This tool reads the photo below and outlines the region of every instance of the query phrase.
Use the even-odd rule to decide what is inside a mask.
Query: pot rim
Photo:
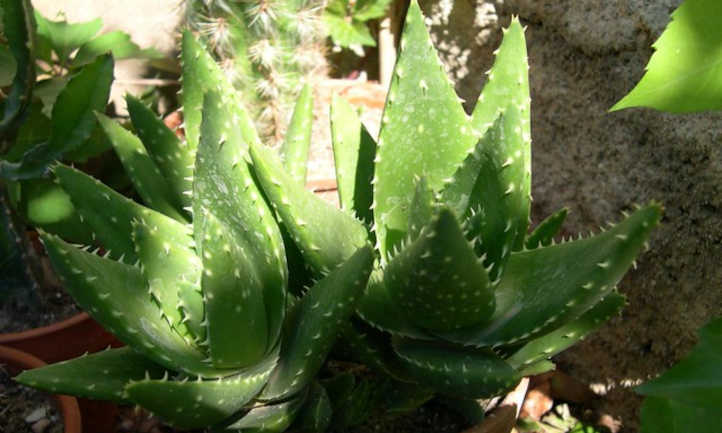
[[[62,329],[69,328],[79,323],[90,320],[90,316],[85,312],[80,312],[66,319],[43,326],[22,331],[6,333],[0,333],[0,345],[11,343],[22,340],[48,335]]]
[[[82,433],[82,428],[81,417],[77,399],[71,396],[48,394],[53,397],[61,414],[64,425],[64,433]],[[12,365],[23,370],[38,368],[47,365],[45,362],[30,354],[13,348],[0,345],[0,362]]]

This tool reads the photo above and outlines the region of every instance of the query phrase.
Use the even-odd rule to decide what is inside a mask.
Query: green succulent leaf
[[[509,105],[513,105],[519,113],[519,124],[525,144],[530,142],[530,98],[528,74],[529,68],[524,30],[518,18],[513,18],[508,28],[503,30],[503,41],[495,53],[495,60],[491,69],[487,74],[487,80],[477,102],[472,115],[472,122],[475,129],[482,135],[492,125],[495,120]],[[524,164],[529,164],[530,154],[528,146],[523,152]]]
[[[306,399],[306,392],[280,403],[257,406],[253,408],[244,416],[239,420],[226,427],[225,430],[235,430],[244,433],[279,433],[285,431],[292,423],[298,414]]]
[[[53,167],[53,172],[58,182],[69,196],[82,221],[87,223],[92,230],[93,236],[108,253],[111,258],[119,260],[123,258],[130,263],[134,263],[137,259],[133,242],[129,235],[132,231],[132,221],[141,217],[152,210],[140,205],[116,192],[99,181],[76,169],[59,164]]]
[[[269,338],[268,319],[264,303],[263,288],[250,259],[242,246],[235,242],[232,230],[224,224],[209,210],[203,209],[204,216],[199,233],[205,243],[202,255],[203,262],[202,287],[205,306],[208,351],[213,365],[219,368],[251,365],[260,360],[275,343],[275,339]]]
[[[469,210],[474,209],[479,218],[469,220],[477,222],[467,227],[469,237],[477,237],[477,248],[480,253],[486,255],[485,265],[492,265],[490,276],[495,281],[503,272],[504,266],[511,252],[522,249],[527,230],[530,206],[530,162],[528,158],[530,142],[525,142],[519,127],[521,114],[514,105],[509,105],[506,109],[487,130],[475,149],[466,160],[460,171],[469,171],[468,166],[475,167],[478,174],[468,201]]]
[[[432,220],[436,203],[434,192],[427,185],[426,178],[422,177],[417,183],[413,199],[410,206],[408,228],[409,226],[408,237],[409,240],[416,240],[421,232]]]
[[[408,229],[408,210],[415,186],[415,177],[426,176],[430,189],[438,190],[446,179],[452,176],[458,165],[472,149],[475,141],[470,122],[466,115],[433,47],[420,9],[416,1],[411,1],[400,43],[401,48],[384,110],[375,162],[374,197],[374,213],[379,250],[384,261],[405,236]]]
[[[495,346],[524,342],[550,332],[577,318],[609,294],[630,266],[645,243],[652,229],[658,222],[661,216],[661,207],[655,203],[638,210],[612,228],[593,237],[537,249],[512,253],[495,293],[497,308],[490,322],[481,327],[444,333],[443,338],[466,345],[485,346]]]
[[[110,400],[126,404],[130,403],[124,387],[130,382],[147,378],[161,378],[167,371],[133,349],[128,347],[111,349],[65,361],[39,368],[25,371],[14,379],[23,384],[55,394],[68,394],[85,398]]]
[[[552,242],[555,236],[559,231],[568,213],[568,208],[562,208],[539,223],[532,233],[526,238],[525,245],[525,249],[534,249],[540,246],[549,246]]]
[[[35,25],[32,14],[32,6],[29,0],[3,0],[1,4],[3,12],[2,17],[3,33],[7,39],[7,45],[15,63],[15,67],[11,87],[4,102],[4,110],[0,124],[0,134],[4,133],[15,121],[30,102],[35,79]],[[5,149],[0,148],[0,154],[5,153]],[[2,170],[0,165],[0,175]]]
[[[233,88],[211,56],[189,31],[184,31],[182,39],[182,70],[183,80],[182,87],[184,126],[185,136],[189,146],[193,151],[197,148],[200,135],[202,115],[204,103],[204,94],[210,90],[225,95],[230,95],[235,93]],[[257,143],[259,139],[251,121],[245,111],[241,110],[237,113],[239,117],[236,122],[244,138],[248,142]]]
[[[135,252],[140,261],[142,273],[147,281],[150,294],[167,320],[170,327],[188,340],[204,340],[206,335],[204,323],[204,305],[200,286],[202,267],[202,262],[195,253],[191,227],[159,213],[147,212],[145,216],[132,220],[132,239],[135,246]]]
[[[673,12],[671,21],[657,41],[653,45],[655,51],[647,65],[645,74],[637,85],[621,100],[612,107],[612,111],[633,107],[647,107],[674,113],[683,113],[722,109],[722,54],[719,50],[722,38],[717,18],[722,14],[722,3],[711,0],[686,0]]]
[[[235,375],[211,380],[188,380],[148,379],[136,381],[127,385],[125,389],[130,400],[159,415],[174,426],[186,429],[200,428],[219,423],[240,411],[264,386],[277,360],[277,351],[258,364]]]
[[[521,377],[507,362],[490,352],[454,347],[437,346],[416,340],[398,338],[394,340],[394,349],[407,366],[410,372],[419,383],[427,384],[441,393],[464,398],[479,398],[488,397],[500,394],[514,387]]]
[[[310,87],[307,83],[303,88],[298,97],[296,104],[290,123],[288,127],[283,145],[281,149],[281,158],[290,176],[300,184],[305,186],[306,180],[306,176],[308,153],[311,142],[311,138],[313,115],[313,94]]]
[[[342,329],[341,325],[354,313],[356,303],[367,283],[373,263],[373,251],[367,246],[360,249],[345,262],[313,286],[302,299],[292,323],[288,326],[289,334],[284,336],[279,364],[274,372],[262,397],[266,399],[279,399],[296,393],[310,382],[321,367],[337,336]]]
[[[342,327],[342,333],[334,349],[335,360],[339,357],[363,364],[372,369],[399,380],[410,380],[404,368],[399,362],[389,345],[388,336],[367,325],[352,320]]]
[[[404,248],[391,259],[384,272],[384,283],[392,299],[411,323],[423,329],[446,331],[472,326],[487,321],[493,312],[495,301],[492,283],[482,261],[476,257],[473,247],[467,240],[454,213],[448,207],[435,211],[431,223],[424,228],[417,239]]]
[[[516,369],[526,369],[542,360],[550,358],[578,342],[605,323],[608,319],[619,313],[626,303],[626,297],[616,292],[612,292],[577,319],[564,325],[550,333],[537,338],[526,344],[506,360]]]
[[[361,318],[377,329],[388,332],[395,335],[413,338],[423,340],[433,340],[433,337],[420,328],[411,323],[401,308],[395,303],[383,281],[383,274],[379,271],[375,271],[370,278],[369,282],[361,299],[357,307],[357,312]]]
[[[648,396],[662,397],[676,401],[680,404],[698,408],[705,408],[714,409],[719,413],[722,403],[722,371],[719,366],[722,361],[722,319],[715,319],[699,330],[699,342],[693,349],[687,357],[658,377],[636,388],[639,393]]]
[[[315,195],[296,182],[286,173],[277,157],[269,149],[253,144],[250,148],[254,171],[267,197],[276,211],[279,218],[289,232],[307,262],[317,274],[322,274],[344,262],[359,248],[363,247],[367,242],[367,233],[364,225],[350,215],[339,210],[329,203]]]
[[[332,409],[330,400],[324,388],[317,381],[310,385],[308,396],[305,403],[299,412],[294,425],[299,431],[310,433],[325,432],[328,428],[331,422],[332,416]]]
[[[374,165],[373,161],[376,151],[376,143],[360,120],[356,111],[346,100],[334,94],[331,105],[331,134],[339,199],[342,209],[355,212],[357,217],[369,225],[373,224],[373,214],[371,208],[373,201],[373,190],[371,184],[374,174]]]
[[[236,298],[234,303],[224,305],[220,298],[209,300],[223,310],[240,306],[243,312],[234,312],[230,317],[252,313],[255,317],[248,316],[244,320],[258,330],[265,329],[256,340],[266,350],[271,350],[280,334],[283,320],[288,273],[283,242],[280,231],[246,161],[248,154],[248,143],[239,126],[244,111],[232,95],[225,97],[212,91],[206,94],[200,143],[197,152],[193,188],[194,226],[197,251],[207,269],[206,260],[215,261],[213,275],[204,274],[210,284],[220,283],[219,289]],[[216,323],[222,333],[235,332],[223,329],[222,323]],[[251,306],[259,301],[262,306],[259,310]],[[235,277],[224,280],[230,270]],[[214,290],[204,282],[203,290]],[[206,236],[213,237],[216,241],[207,241]],[[249,329],[249,339],[255,334]]]
[[[174,195],[170,186],[155,163],[151,158],[139,138],[115,121],[100,113],[96,113],[98,121],[114,148],[137,192],[148,206],[170,217],[182,222],[187,222],[186,218],[182,215],[181,206]]]
[[[155,362],[169,369],[182,371],[195,376],[218,377],[232,374],[233,370],[214,369],[204,362],[205,355],[189,345],[178,335],[172,331],[165,320],[159,314],[159,309],[150,299],[145,280],[138,268],[103,258],[95,254],[82,251],[51,235],[43,234],[41,236],[54,269],[67,290],[84,310],[122,341]]]
[[[122,31],[117,30],[106,33],[95,38],[82,45],[71,62],[73,66],[80,66],[88,63],[98,56],[110,52],[115,60],[134,58],[156,59],[164,57],[160,52],[154,49],[142,49],[136,44],[131,41],[130,35]]]
[[[192,197],[184,192],[192,190],[193,167],[195,162],[196,149],[191,149],[187,142],[181,140],[154,114],[152,110],[132,95],[126,95],[126,101],[131,120],[136,133],[146,148],[148,153],[167,180],[170,187],[174,194],[174,202],[180,203],[184,208],[190,206],[192,202]]]
[[[58,56],[61,63],[66,63],[69,59],[70,54],[77,49],[91,40],[100,30],[103,24],[102,20],[98,18],[90,21],[77,23],[69,23],[64,19],[57,21],[52,21],[44,17],[36,11],[35,14],[35,19],[37,23],[37,33],[39,37],[43,38],[47,41]]]

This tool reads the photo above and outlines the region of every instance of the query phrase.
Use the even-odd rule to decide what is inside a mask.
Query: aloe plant
[[[614,289],[643,246],[661,214],[661,206],[654,203],[635,211],[620,223],[584,239],[555,241],[555,236],[563,222],[567,210],[558,211],[529,233],[531,169],[530,105],[526,51],[522,25],[513,19],[498,51],[486,85],[471,116],[466,115],[433,48],[418,4],[412,2],[405,20],[400,51],[387,99],[378,140],[374,140],[360,123],[354,109],[337,97],[331,107],[332,135],[342,215],[321,213],[319,201],[286,173],[271,151],[251,145],[250,152],[259,183],[306,261],[317,274],[336,267],[367,239],[375,240],[377,261],[357,313],[372,329],[349,327],[344,335],[358,358],[402,380],[415,382],[455,397],[474,398],[496,395],[514,386],[521,376],[554,368],[548,358],[584,337],[622,309],[625,299]]]
[[[507,31],[474,114],[466,116],[433,48],[418,4],[411,2],[377,141],[365,130],[354,110],[339,97],[331,105],[331,125],[341,210],[304,189],[311,105],[301,98],[280,156],[262,143],[222,72],[201,45],[186,32],[183,41],[185,140],[179,140],[146,107],[129,97],[129,108],[137,136],[101,115],[99,119],[145,205],[134,202],[69,167],[57,165],[54,173],[105,251],[106,257],[78,249],[49,234],[42,236],[54,264],[78,302],[130,346],[21,374],[18,380],[47,390],[138,403],[182,427],[208,426],[240,430],[281,431],[297,416],[302,430],[323,430],[330,420],[328,394],[355,386],[321,388],[312,381],[338,332],[354,358],[408,384],[410,401],[425,401],[429,388],[460,400],[495,395],[513,387],[521,376],[554,368],[548,358],[584,337],[621,309],[625,300],[614,287],[629,268],[660,218],[661,206],[651,203],[596,236],[556,243],[555,238],[567,212],[562,209],[529,232],[530,184],[530,109],[525,42],[521,25],[515,19]],[[358,410],[351,406],[344,422],[357,422]],[[304,295],[299,281],[317,281]],[[298,290],[300,300],[285,291]]]
[[[202,104],[201,117],[186,116],[186,140],[180,140],[138,99],[127,97],[135,134],[100,113],[97,120],[112,144],[144,204],[128,199],[86,174],[59,163],[52,168],[55,177],[93,233],[94,244],[82,249],[44,231],[41,238],[57,274],[78,303],[129,347],[114,349],[20,374],[18,382],[59,393],[138,404],[158,414],[172,424],[186,429],[221,425],[233,429],[283,430],[303,408],[306,422],[314,423],[313,406],[317,393],[313,381],[342,325],[352,313],[369,277],[373,260],[372,247],[362,244],[340,264],[315,281],[299,298],[287,293],[289,278],[286,248],[279,228],[247,161],[249,145],[258,146],[258,138],[249,117],[218,66],[189,32],[183,35],[183,67],[193,71],[183,78],[185,104]],[[311,105],[302,103],[291,129],[294,133],[287,149],[295,154],[308,145]],[[103,247],[102,256],[94,249]]]

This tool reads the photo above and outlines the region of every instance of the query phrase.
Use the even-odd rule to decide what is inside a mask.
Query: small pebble
[[[42,433],[46,431],[51,422],[48,418],[43,418],[34,423],[31,427],[32,431],[35,433]]]
[[[32,411],[29,415],[25,417],[25,422],[29,424],[35,423],[36,422],[46,417],[47,409],[46,407],[39,407]]]

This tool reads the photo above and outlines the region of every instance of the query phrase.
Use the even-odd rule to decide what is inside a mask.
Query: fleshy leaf
[[[292,117],[286,133],[285,139],[281,151],[281,158],[291,178],[292,178],[304,186],[306,182],[306,176],[308,153],[311,141],[311,136],[313,116],[313,95],[310,87],[307,83],[303,88],[298,97]]]
[[[268,149],[254,144],[250,149],[254,171],[269,200],[277,212],[279,218],[285,226],[306,260],[316,273],[324,273],[342,263],[367,242],[367,233],[364,225],[350,215],[339,210],[331,204],[315,195],[293,180],[285,171],[275,155]]]
[[[210,90],[205,97],[203,122],[201,126],[201,137],[197,152],[193,187],[194,227],[197,252],[205,261],[207,254],[220,261],[230,260],[226,256],[230,253],[243,262],[231,263],[229,268],[217,267],[213,279],[220,283],[226,273],[233,270],[239,291],[234,292],[236,296],[241,296],[241,291],[245,293],[245,297],[238,298],[239,305],[247,304],[248,308],[240,307],[247,313],[261,314],[249,305],[258,301],[265,305],[264,324],[268,338],[263,338],[264,347],[270,351],[280,334],[285,308],[285,296],[288,276],[283,240],[278,226],[270,209],[257,185],[246,159],[248,155],[248,140],[243,135],[241,124],[245,115],[240,103],[231,95],[222,96]],[[208,232],[205,226],[206,212],[218,220],[211,225],[217,229],[222,229],[221,233]],[[223,237],[223,243],[205,241],[206,235]],[[249,324],[255,320],[248,317]]]
[[[430,224],[422,230],[417,240],[412,242],[391,259],[385,270],[384,283],[393,299],[410,322],[423,329],[447,331],[474,325],[488,320],[494,310],[494,294],[488,274],[481,260],[476,257],[473,247],[466,239],[457,219],[452,211],[445,207],[436,212]]]
[[[409,211],[408,236],[409,240],[415,240],[419,235],[422,229],[428,225],[431,221],[434,213],[435,200],[434,193],[428,186],[426,180],[423,176],[417,183],[413,199],[411,203]]]
[[[136,253],[142,265],[141,269],[147,281],[150,294],[167,319],[171,327],[184,337],[203,340],[206,333],[203,324],[204,308],[200,284],[202,265],[200,258],[195,254],[191,227],[158,213],[147,212],[144,216],[132,221],[132,237]]]
[[[93,235],[109,253],[111,258],[118,259],[122,257],[128,262],[133,263],[138,259],[135,253],[135,247],[129,234],[132,233],[132,221],[142,216],[151,210],[127,198],[86,174],[68,166],[58,165],[53,168],[57,180],[70,197],[82,221],[86,222],[93,231]]]
[[[716,319],[699,330],[699,342],[684,359],[657,378],[637,387],[636,391],[643,395],[670,398],[682,404],[700,408],[705,407],[719,411],[722,406],[722,371],[720,367],[722,360],[722,319]]]
[[[195,162],[195,149],[191,149],[187,142],[181,140],[155,115],[151,109],[144,105],[141,101],[130,95],[126,95],[126,101],[129,113],[135,130],[151,157],[168,181],[169,185],[175,194],[175,201],[186,207],[191,205],[191,196],[183,193],[192,189],[193,166]]]
[[[260,363],[235,375],[214,380],[160,380],[142,380],[131,383],[126,388],[129,399],[159,415],[172,425],[185,429],[200,428],[219,423],[240,411],[264,386],[277,360],[276,352]]]
[[[273,373],[262,398],[275,399],[286,397],[297,392],[310,382],[321,367],[337,336],[341,330],[341,325],[354,313],[356,303],[367,283],[373,263],[373,251],[367,246],[360,249],[345,262],[313,286],[302,299],[293,323],[288,325],[289,335],[284,336],[279,364]]]
[[[303,393],[281,403],[259,406],[252,408],[244,417],[224,428],[227,430],[235,430],[245,433],[279,433],[285,431],[292,423],[305,402],[306,394]]]
[[[165,178],[158,167],[148,154],[140,139],[115,121],[100,113],[96,113],[99,122],[105,133],[112,144],[128,175],[136,190],[146,205],[170,217],[182,222],[186,222],[186,218],[181,214],[180,205]]]
[[[474,210],[479,217],[476,224],[467,227],[469,237],[479,237],[477,244],[480,254],[486,254],[485,264],[493,266],[489,275],[494,281],[502,272],[511,252],[522,249],[527,230],[530,207],[530,181],[531,169],[529,157],[530,142],[524,140],[520,126],[521,114],[515,105],[509,105],[506,109],[486,131],[473,153],[470,154],[460,171],[466,171],[471,167],[477,167],[478,176],[469,197],[468,207]]]
[[[559,231],[568,213],[568,208],[562,208],[539,223],[532,233],[526,238],[525,245],[525,249],[534,249],[540,246],[548,246],[551,244],[554,237]]]
[[[604,324],[607,320],[621,311],[625,304],[626,298],[616,292],[612,292],[577,319],[549,333],[531,341],[514,353],[507,361],[517,369],[525,369],[538,362],[551,357],[573,345]]]
[[[394,72],[384,111],[375,162],[374,197],[374,213],[379,249],[383,262],[407,233],[408,208],[413,195],[416,176],[426,176],[430,189],[438,190],[469,152],[476,141],[469,121],[433,47],[420,9],[416,1],[411,1],[401,37],[399,57]]]
[[[477,398],[494,396],[514,387],[520,378],[515,370],[507,363],[497,356],[490,352],[452,347],[435,346],[427,343],[409,339],[395,339],[394,348],[396,352],[407,365],[409,370],[415,377],[418,382],[429,385],[442,394],[447,394],[458,397]]]
[[[593,237],[516,253],[512,253],[495,293],[497,308],[490,322],[477,329],[472,328],[442,334],[445,339],[467,345],[482,346],[494,346],[524,342],[550,332],[577,318],[610,293],[630,266],[645,243],[653,227],[658,223],[662,211],[660,205],[652,204],[640,209],[612,228]]]
[[[54,268],[65,288],[73,297],[77,303],[95,319],[122,341],[157,363],[169,369],[183,371],[195,376],[219,377],[231,374],[233,370],[212,369],[203,362],[205,355],[189,345],[178,335],[172,331],[165,320],[159,314],[159,309],[151,300],[140,270],[132,266],[106,259],[94,254],[82,251],[51,235],[43,234],[42,238]]]
[[[208,349],[212,364],[218,368],[251,365],[259,361],[276,341],[269,339],[266,310],[264,305],[263,288],[243,247],[235,242],[232,230],[224,224],[209,210],[202,210],[204,217],[199,233],[205,244],[202,255],[203,262],[202,287],[207,327]]]
[[[378,272],[374,272],[357,307],[357,312],[361,318],[377,329],[391,333],[391,334],[423,340],[429,340],[433,338],[408,320],[402,310],[396,305],[384,284],[382,274]]]
[[[330,400],[324,388],[317,382],[313,382],[310,387],[308,396],[305,403],[301,409],[295,422],[295,428],[302,432],[312,433],[325,432],[331,423],[332,415],[332,409]]]
[[[331,133],[339,198],[341,209],[354,211],[358,217],[369,225],[373,223],[373,217],[371,206],[373,199],[373,189],[371,184],[374,174],[374,165],[373,161],[376,151],[376,143],[360,120],[354,108],[346,100],[334,94],[331,106]]]
[[[527,143],[531,141],[530,134],[530,96],[528,74],[529,68],[524,30],[518,18],[513,18],[508,28],[504,29],[502,43],[496,51],[494,64],[487,74],[487,81],[479,97],[473,112],[472,119],[473,126],[480,134],[484,134],[498,116],[510,104],[514,106],[520,114],[519,118],[522,136]],[[527,148],[524,159],[529,160],[530,155]]]
[[[227,96],[235,93],[233,88],[211,56],[189,31],[184,31],[182,39],[182,69],[183,81],[182,86],[184,125],[185,136],[191,150],[195,150],[199,142],[204,95],[208,91],[213,91]],[[252,122],[245,111],[239,111],[236,122],[245,140],[255,143],[260,143]]]
[[[165,369],[129,347],[111,349],[31,370],[26,370],[14,379],[20,383],[55,394],[66,394],[86,398],[105,400],[111,400],[123,403],[129,403],[124,387],[131,381],[140,380],[145,377],[159,378],[164,375]]]
[[[674,113],[683,113],[722,109],[722,53],[719,49],[722,39],[717,18],[722,15],[722,3],[708,0],[686,0],[672,13],[672,20],[659,38],[653,45],[655,51],[647,65],[645,74],[637,85],[620,101],[611,108],[612,111],[633,107],[643,106]]]

